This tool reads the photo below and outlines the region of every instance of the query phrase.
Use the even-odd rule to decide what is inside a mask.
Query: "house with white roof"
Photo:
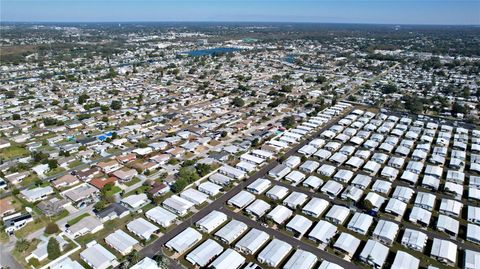
[[[256,218],[261,218],[265,213],[271,209],[271,205],[263,200],[259,199],[255,200],[255,201],[245,208],[245,212],[246,212]]]
[[[221,228],[214,234],[216,238],[220,239],[220,240],[226,244],[230,244],[242,235],[248,228],[248,226],[244,223],[240,221],[236,220],[232,220],[229,222]]]
[[[295,269],[299,268],[306,269],[310,269],[314,267],[318,260],[316,256],[310,252],[299,249],[295,251],[295,252],[289,259],[285,265],[284,264],[283,269]]]
[[[272,220],[276,223],[278,224],[282,224],[293,215],[293,214],[292,210],[291,210],[286,207],[282,205],[278,205],[266,215],[266,217]]]
[[[464,265],[463,269],[475,269],[480,267],[480,252],[467,249],[466,251],[465,249],[464,261]]]
[[[374,240],[368,240],[361,253],[360,254],[360,260],[374,268],[382,268],[385,263],[386,260],[389,252],[389,248]]]
[[[212,239],[208,239],[188,254],[185,259],[194,265],[199,265],[197,266],[203,267],[207,266],[214,258],[221,254],[224,250],[222,246]]]
[[[176,195],[172,195],[172,196],[166,199],[162,204],[166,209],[180,216],[182,216],[186,215],[191,208],[195,206],[193,203],[183,198]]]
[[[329,222],[324,220],[320,220],[309,233],[308,236],[309,239],[320,244],[324,245],[328,244],[335,235],[336,235],[337,231],[337,227]]]
[[[239,251],[248,255],[253,255],[268,241],[270,237],[267,233],[254,228],[253,228],[235,244],[235,248]]]
[[[397,251],[394,261],[392,264],[391,269],[417,269],[419,268],[420,260],[417,258],[403,251]]]
[[[94,269],[105,269],[118,264],[118,262],[115,256],[101,245],[95,242],[92,244],[87,244],[87,248],[80,253],[80,258],[90,266]]]
[[[398,224],[395,223],[390,221],[380,220],[377,224],[373,232],[372,237],[372,238],[376,239],[385,244],[390,245],[394,242],[397,234],[398,234],[399,228]]]
[[[401,242],[401,244],[409,248],[417,251],[422,252],[425,247],[427,243],[428,238],[426,234],[420,231],[407,228],[404,233]]]
[[[109,235],[105,238],[105,242],[111,247],[116,250],[124,256],[131,252],[133,250],[134,246],[138,244],[139,242],[131,236],[122,230],[119,229]]]
[[[344,255],[350,258],[352,258],[359,246],[361,242],[359,239],[350,234],[343,232],[342,232],[337,240],[333,246],[334,249]]]
[[[145,215],[149,220],[153,221],[164,228],[169,226],[176,220],[177,216],[169,211],[159,206],[158,206],[148,210],[145,214]]]
[[[441,262],[451,266],[455,266],[457,259],[457,245],[447,240],[437,239],[439,238],[434,238],[430,254],[430,256],[440,261]]]
[[[243,208],[250,204],[251,203],[256,199],[255,195],[252,194],[246,191],[242,191],[240,192],[228,200],[227,203],[229,205],[234,206],[238,208]]]
[[[293,192],[283,200],[282,204],[292,209],[295,209],[300,207],[307,201],[308,197],[306,194],[298,192]]]
[[[267,179],[263,178],[259,178],[247,186],[246,189],[254,194],[261,194],[265,192],[271,185],[271,181]]]
[[[259,262],[263,263],[271,267],[277,267],[286,257],[292,249],[291,245],[285,242],[278,239],[274,238],[260,253],[257,258]]]
[[[373,222],[373,217],[369,215],[362,213],[356,212],[350,221],[347,226],[348,229],[361,234],[365,235],[368,231]]]
[[[273,200],[282,200],[289,192],[288,188],[282,186],[276,185],[272,187],[266,194],[267,197]]]
[[[217,269],[237,269],[239,268],[245,263],[246,259],[240,254],[234,250],[232,249],[227,249],[210,264],[210,268]]]
[[[201,231],[206,233],[210,233],[221,225],[228,220],[227,215],[221,212],[214,210],[204,217],[195,223],[196,227]]]
[[[346,207],[338,205],[333,205],[330,209],[325,216],[325,219],[337,225],[342,224],[344,223],[347,218],[350,214],[350,210]]]
[[[300,237],[304,235],[308,229],[312,226],[313,222],[307,218],[301,215],[296,215],[287,223],[286,228],[287,230],[293,232],[296,237]]]
[[[152,235],[153,234],[159,230],[159,228],[153,224],[142,218],[138,218],[128,223],[126,227],[131,232],[140,238],[149,241]]]
[[[146,205],[149,203],[150,203],[150,201],[145,193],[140,193],[142,194],[135,194],[128,196],[124,198],[120,201],[121,203],[122,204],[131,210],[137,210]]]
[[[189,249],[198,242],[202,239],[202,235],[197,231],[194,229],[190,227],[188,227],[165,244],[165,246],[171,250],[181,254],[182,253]]]

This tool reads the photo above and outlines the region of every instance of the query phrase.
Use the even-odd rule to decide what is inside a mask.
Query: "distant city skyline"
[[[235,0],[213,0],[209,1],[181,0],[122,0],[118,1],[106,0],[2,0],[0,18],[1,22],[132,22],[136,21],[181,22],[203,21],[216,22],[299,22],[389,24],[421,24],[444,25],[480,25],[480,0],[419,0],[415,1],[407,0],[359,0],[355,1],[345,0],[302,0],[298,1],[250,0],[239,1]]]

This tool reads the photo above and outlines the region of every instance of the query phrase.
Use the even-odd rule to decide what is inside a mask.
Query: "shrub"
[[[51,237],[48,242],[47,247],[48,257],[50,260],[54,260],[60,256],[61,255],[60,246],[57,240],[53,237]]]
[[[48,234],[54,234],[59,232],[60,230],[57,224],[53,222],[49,223],[48,223],[45,229],[45,233]]]

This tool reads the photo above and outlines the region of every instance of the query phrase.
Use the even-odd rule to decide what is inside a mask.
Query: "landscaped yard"
[[[134,178],[133,179],[129,181],[124,183],[124,185],[129,186],[129,187],[141,181],[140,180],[140,179],[136,177]]]
[[[12,145],[12,146],[0,150],[0,159],[7,160],[14,158],[25,156],[27,156],[29,153],[27,149],[17,146]]]
[[[62,167],[58,167],[54,169],[52,169],[44,175],[48,176],[52,176],[61,172],[63,172],[66,170]]]
[[[73,225],[77,223],[82,219],[90,215],[91,214],[85,213],[81,215],[68,221],[67,224],[71,226],[72,225]]]
[[[121,191],[121,188],[117,186],[113,186],[109,191],[105,192],[106,196],[111,196]]]
[[[129,192],[124,195],[125,197],[130,195],[135,194],[146,193],[146,191],[151,187],[149,186],[141,186]]]
[[[84,163],[79,160],[76,160],[72,162],[68,165],[69,169],[75,168],[76,167]]]

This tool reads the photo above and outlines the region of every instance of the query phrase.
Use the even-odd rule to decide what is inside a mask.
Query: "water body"
[[[296,55],[292,54],[287,54],[286,57],[283,58],[283,61],[288,62],[286,63],[294,64]]]
[[[180,53],[186,55],[195,57],[200,56],[205,56],[218,54],[229,53],[237,51],[239,51],[241,50],[237,48],[225,47],[221,47],[217,48],[206,49],[198,50],[194,50]]]

